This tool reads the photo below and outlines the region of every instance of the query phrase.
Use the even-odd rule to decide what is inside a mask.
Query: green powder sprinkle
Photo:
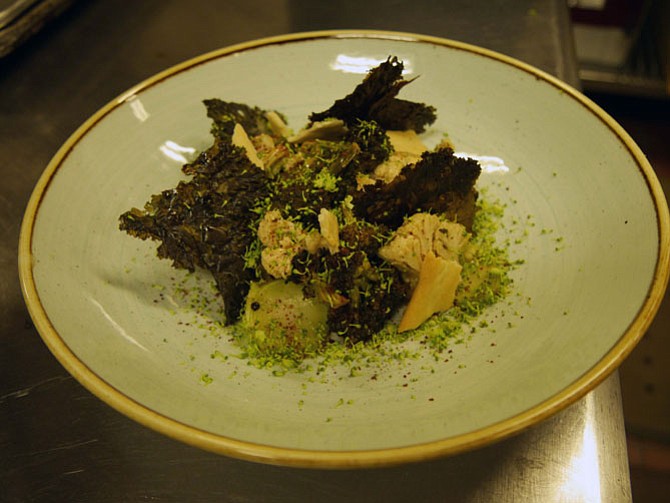
[[[435,315],[413,331],[398,333],[396,324],[390,324],[366,341],[357,343],[334,341],[312,349],[306,354],[297,352],[290,347],[279,348],[273,345],[272,351],[258,344],[236,325],[226,328],[218,308],[220,302],[215,287],[201,277],[197,278],[188,277],[175,281],[174,299],[188,311],[192,311],[193,320],[185,323],[187,329],[195,327],[204,335],[220,338],[223,334],[240,348],[239,354],[228,354],[218,349],[210,353],[210,359],[225,363],[231,357],[242,358],[250,366],[263,369],[278,377],[291,373],[309,374],[310,382],[325,382],[327,372],[332,379],[334,368],[338,368],[337,378],[377,378],[376,370],[385,369],[390,375],[402,369],[405,363],[427,357],[434,362],[443,362],[445,352],[453,346],[466,343],[470,338],[479,336],[481,329],[495,333],[491,317],[483,318],[488,309],[508,296],[513,289],[512,271],[523,264],[524,260],[513,260],[509,258],[510,247],[523,241],[528,233],[518,229],[519,225],[529,225],[533,222],[530,215],[506,228],[503,224],[505,205],[480,196],[473,229],[471,253],[467,261],[463,261],[462,280],[457,291],[456,304],[446,312]],[[208,385],[213,379],[205,372],[199,380]],[[486,190],[481,190],[481,196],[487,196]],[[342,399],[337,406],[347,403]],[[544,229],[541,234],[552,232]],[[231,378],[238,374],[233,371]]]

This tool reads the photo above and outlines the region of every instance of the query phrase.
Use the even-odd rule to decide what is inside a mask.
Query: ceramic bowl
[[[169,69],[141,83],[102,108],[73,134],[46,168],[27,207],[20,240],[20,274],[27,306],[43,339],[58,360],[92,393],[138,422],[181,441],[222,454],[275,464],[321,467],[377,466],[434,458],[486,445],[518,432],[559,411],[589,392],[619,365],[643,335],[658,307],[668,279],[669,247],[668,209],[659,184],[643,154],[618,124],[579,92],[550,76],[517,60],[463,43],[414,34],[346,31],[298,34],[255,41],[212,52]],[[478,183],[485,196],[506,205],[500,235],[512,259],[524,262],[512,272],[514,289],[507,299],[482,313],[475,332],[455,343],[439,361],[431,357],[371,364],[352,375],[344,368],[280,375],[248,365],[216,321],[218,311],[207,294],[210,288],[206,275],[186,275],[155,257],[155,244],[136,240],[118,230],[118,215],[133,206],[141,207],[150,195],[173,186],[181,177],[180,166],[211,142],[202,100],[214,97],[282,111],[295,129],[303,125],[309,112],[323,110],[361,81],[365,72],[392,54],[404,61],[408,78],[419,76],[400,96],[435,105],[439,117],[424,138],[432,146],[447,133],[459,152],[480,156],[485,169]],[[208,304],[203,307],[188,295],[197,289]]]

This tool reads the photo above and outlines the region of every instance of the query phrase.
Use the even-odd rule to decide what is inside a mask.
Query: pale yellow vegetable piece
[[[390,130],[386,133],[394,150],[391,154],[388,159],[383,162],[376,167],[373,174],[375,180],[381,180],[385,183],[392,181],[401,171],[406,166],[410,164],[414,164],[421,159],[421,154],[427,150],[427,148],[415,131],[411,130],[404,131]]]
[[[320,227],[320,231],[325,241],[326,246],[331,253],[336,253],[339,249],[339,227],[336,214],[322,207],[318,216],[318,219]]]
[[[274,133],[283,137],[288,138],[292,133],[288,126],[277,112],[273,111],[270,111],[265,114],[267,120],[270,127]]]
[[[386,133],[395,151],[413,154],[419,156],[428,149],[427,148],[415,131],[411,130],[402,131],[390,130],[386,132]]]
[[[408,152],[394,151],[387,160],[378,165],[373,172],[373,181],[381,180],[385,183],[389,183],[399,175],[403,168],[408,165],[417,163],[421,159],[420,155]]]
[[[314,297],[305,297],[302,286],[281,280],[275,280],[264,283],[252,282],[247,297],[242,322],[247,328],[251,329],[250,342],[256,345],[264,351],[280,351],[290,347],[301,352],[312,352],[320,347],[327,333],[327,322],[328,306]]]
[[[376,183],[376,179],[371,177],[368,173],[358,173],[356,176],[357,190],[363,190],[366,185],[373,185]]]
[[[254,164],[261,169],[265,169],[263,163],[259,157],[255,148],[249,137],[241,124],[236,123],[233,130],[232,141],[233,145],[244,148],[248,159]]]
[[[294,135],[290,136],[287,140],[292,143],[301,143],[310,140],[320,139],[327,140],[336,140],[342,137],[347,132],[345,123],[339,119],[328,119],[324,121],[315,123],[307,129],[301,131]]]
[[[457,262],[453,260],[444,259],[435,255],[431,250],[425,256],[421,265],[418,282],[413,292],[406,310],[399,324],[398,331],[402,332],[417,328],[433,314],[445,311],[453,306],[457,287],[460,282],[462,266]]]

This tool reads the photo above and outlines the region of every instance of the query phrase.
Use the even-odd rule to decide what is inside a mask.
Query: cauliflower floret
[[[469,243],[470,235],[462,224],[446,220],[443,220],[437,228],[434,235],[433,250],[437,256],[450,260],[459,261],[459,257],[464,251]]]
[[[292,268],[292,261],[297,251],[293,249],[276,247],[274,248],[264,248],[261,253],[261,264],[266,271],[273,277],[286,279],[291,274]]]
[[[458,260],[467,250],[470,236],[464,226],[433,214],[425,213],[416,213],[406,220],[404,224],[398,228],[390,241],[379,250],[379,255],[399,269],[413,290],[410,300],[399,326],[399,331],[411,330],[419,326],[434,313],[448,310],[453,304],[457,288],[461,281],[461,265]]]
[[[261,264],[270,275],[276,278],[286,278],[290,275],[292,268],[292,258],[303,249],[306,234],[299,225],[283,218],[278,210],[270,210],[265,214],[258,227],[257,235],[263,246],[261,253]]]
[[[297,224],[289,220],[283,218],[279,210],[271,210],[266,212],[259,224],[257,234],[262,244],[267,247],[287,247],[299,243],[304,238],[305,234],[301,227]]]
[[[414,286],[418,280],[420,269],[426,255],[431,252],[438,258],[457,261],[461,253],[469,242],[469,235],[462,225],[428,213],[416,213],[407,219],[403,225],[397,229],[390,241],[379,250],[379,256],[392,264],[402,272],[405,280]]]
[[[286,278],[292,273],[292,261],[295,255],[301,251],[306,250],[311,253],[315,253],[322,248],[327,248],[331,253],[335,253],[339,248],[339,228],[336,214],[326,209],[321,209],[319,216],[320,231],[306,232],[299,224],[283,218],[279,210],[271,210],[266,213],[259,224],[257,235],[263,246],[261,253],[261,263],[266,272],[275,278]]]

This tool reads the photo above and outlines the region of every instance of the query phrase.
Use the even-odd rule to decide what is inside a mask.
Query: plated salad
[[[451,310],[472,314],[504,297],[508,286],[506,253],[494,247],[488,218],[476,186],[482,168],[475,159],[456,155],[447,139],[429,150],[419,137],[436,119],[436,110],[429,105],[400,99],[397,94],[412,81],[403,79],[403,63],[392,57],[371,70],[353,91],[322,112],[311,113],[304,128],[293,132],[281,112],[217,99],[204,100],[214,143],[181,169],[188,179],[150,198],[142,209],[133,208],[120,215],[120,229],[135,237],[159,241],[157,254],[180,269],[209,271],[215,281],[227,325],[233,326],[238,342],[258,353],[299,362],[336,343],[345,347],[368,342],[384,331],[412,334]]]

